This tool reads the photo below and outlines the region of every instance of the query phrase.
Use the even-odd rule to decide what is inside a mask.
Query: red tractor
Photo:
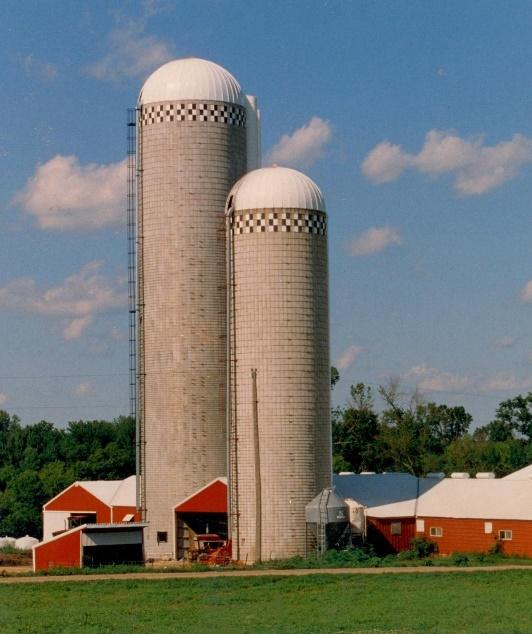
[[[229,564],[231,560],[231,545],[230,541],[225,540],[217,534],[197,534],[195,537],[196,547],[190,551],[191,560],[210,565],[218,565],[223,566]]]

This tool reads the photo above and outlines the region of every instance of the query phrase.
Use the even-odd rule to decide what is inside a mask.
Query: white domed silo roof
[[[248,173],[237,182],[229,194],[234,210],[285,208],[302,209],[320,211],[326,211],[325,202],[322,192],[314,182],[304,174],[296,170],[285,167],[273,166],[258,169]]]
[[[168,62],[153,72],[145,82],[139,96],[139,104],[176,100],[196,100],[219,101],[245,105],[245,98],[237,81],[226,69],[213,62],[198,58],[183,58]]]

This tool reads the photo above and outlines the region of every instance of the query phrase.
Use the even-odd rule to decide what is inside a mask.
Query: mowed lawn
[[[471,573],[421,574],[367,576],[363,575],[318,575],[307,577],[219,578],[199,580],[174,579],[140,580],[133,579],[34,584],[0,584],[0,632],[52,632],[85,633],[176,632],[218,634],[229,632],[322,633],[357,632],[454,632],[503,633],[532,631],[532,570]]]

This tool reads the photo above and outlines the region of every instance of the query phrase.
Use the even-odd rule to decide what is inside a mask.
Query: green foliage
[[[361,382],[351,387],[351,397],[345,407],[334,409],[332,413],[333,429],[333,465],[335,471],[384,471],[407,472],[420,477],[431,471],[441,471],[448,474],[455,471],[473,473],[492,470],[499,478],[532,462],[532,393],[502,402],[497,409],[494,421],[469,433],[473,417],[461,406],[450,406],[431,402],[425,403],[417,392],[407,397],[401,393],[397,381],[388,386],[379,388],[378,392],[385,406],[378,412],[372,389]]]
[[[23,427],[16,416],[11,416],[6,412],[0,410],[0,535],[7,534],[17,536],[28,534],[39,537],[41,533],[41,513],[43,504],[77,479],[122,479],[135,472],[135,422],[130,417],[120,417],[112,421],[77,421],[69,423],[66,430],[56,429],[52,423],[44,421]]]
[[[306,577],[281,577],[174,579],[163,578],[149,582],[139,579],[100,580],[89,583],[71,583],[7,584],[0,585],[0,604],[10,608],[0,611],[0,630],[4,634],[19,632],[154,632],[163,633],[235,632],[259,634],[270,632],[288,632],[292,634],[344,632],[437,632],[442,634],[460,632],[529,632],[532,613],[529,604],[529,571],[470,572],[466,574],[352,575],[314,575]]]
[[[436,543],[432,541],[426,539],[422,537],[415,537],[410,540],[411,549],[410,552],[417,558],[421,559],[433,556],[435,554],[438,552],[438,547]]]

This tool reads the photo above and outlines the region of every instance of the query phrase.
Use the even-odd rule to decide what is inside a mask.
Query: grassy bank
[[[481,632],[486,633],[529,632],[532,619],[532,605],[529,599],[532,588],[532,571],[522,570],[460,574],[428,575],[331,576],[251,578],[221,578],[193,580],[165,579],[150,581],[126,579],[118,581],[106,580],[91,584],[69,583],[8,585],[0,586],[0,631],[6,634],[13,632],[53,633],[81,631],[85,633],[168,632],[204,633],[208,632],[271,633],[423,632]]]
[[[437,556],[419,557],[413,551],[403,552],[396,555],[378,556],[369,549],[360,548],[342,551],[330,550],[321,557],[311,555],[306,558],[296,557],[284,560],[276,560],[258,563],[249,566],[232,564],[221,569],[226,570],[279,570],[302,569],[335,568],[421,567],[430,566],[438,567],[455,566],[474,566],[511,564],[515,565],[532,566],[532,559],[523,557],[509,556],[499,553],[456,553],[450,556],[441,557]],[[137,565],[116,565],[97,568],[57,568],[36,573],[38,575],[103,575],[109,573],[121,573],[154,572],[162,574],[169,572],[202,572],[211,571],[216,568],[197,563],[185,566],[177,565],[174,561],[165,566]],[[4,575],[18,575],[15,567],[11,572]],[[20,573],[24,576],[31,576],[35,573]]]

